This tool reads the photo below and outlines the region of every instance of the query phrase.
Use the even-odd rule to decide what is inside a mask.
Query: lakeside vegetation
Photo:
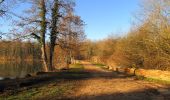
[[[2,94],[0,94],[0,100],[12,100],[16,99],[23,100],[27,99],[32,100],[46,99],[48,100],[53,98],[57,99],[66,98],[65,96],[69,95],[70,92],[73,92],[79,83],[75,80],[71,81],[72,80],[64,81],[68,78],[69,79],[77,78],[90,77],[86,74],[79,73],[85,70],[83,70],[83,65],[79,64],[73,64],[71,65],[70,66],[70,70],[66,71],[67,72],[62,72],[57,74],[57,72],[50,76],[50,72],[49,75],[47,78],[56,77],[48,81],[42,82],[34,84],[29,87],[21,88],[14,90],[8,90]],[[43,77],[42,75],[41,77]],[[34,81],[36,81],[35,79]]]
[[[27,17],[19,18],[17,21],[16,27],[20,28],[22,29],[21,25],[24,25],[23,31],[28,28],[34,32],[38,31],[37,34],[26,33],[25,32],[26,36],[21,34],[22,32],[17,32],[17,34],[10,34],[9,38],[14,38],[15,41],[10,41],[7,39],[3,39],[0,43],[1,48],[0,53],[0,57],[1,61],[14,60],[14,59],[18,61],[23,60],[41,60],[43,64],[43,69],[54,70],[58,67],[66,67],[70,64],[73,59],[84,59],[89,60],[95,56],[98,57],[99,61],[98,63],[109,65],[113,63],[123,67],[131,67],[149,69],[170,70],[170,57],[169,32],[170,28],[169,19],[169,1],[153,1],[149,1],[148,5],[144,5],[146,1],[141,2],[141,10],[136,15],[138,19],[132,27],[132,29],[128,32],[126,36],[118,37],[110,35],[108,38],[98,41],[91,41],[86,39],[83,27],[84,27],[84,23],[80,16],[74,14],[74,10],[75,2],[63,1],[62,3],[67,7],[61,7],[58,5],[58,7],[63,10],[58,11],[53,4],[53,10],[45,12],[44,13],[46,15],[38,16],[37,17],[41,19],[45,17],[48,12],[52,14],[49,18],[53,22],[59,21],[59,24],[54,23],[53,29],[47,28],[51,25],[45,24],[44,30],[42,23],[35,22],[40,27],[35,30],[24,24],[30,22],[30,25],[34,26],[34,22],[32,22],[34,15],[30,15],[30,20],[25,21],[22,19],[27,19]],[[48,9],[48,3],[40,0],[42,2],[31,2],[32,7],[41,11],[37,12],[33,12],[36,14],[42,14],[44,9]],[[54,18],[54,15],[61,12],[63,12],[63,16],[61,19],[60,16]],[[42,39],[34,42],[30,42],[34,39],[36,40],[38,35]],[[21,41],[26,38],[31,41]],[[48,30],[51,34],[47,37]],[[43,8],[43,4],[43,3],[47,5],[44,5],[47,8]],[[56,35],[54,39],[51,35]],[[53,31],[56,27],[57,32]],[[54,4],[58,4],[59,2],[55,2]],[[1,16],[3,17],[6,15],[2,14]],[[46,40],[43,40],[48,37],[50,37]],[[16,4],[20,4],[17,1]],[[48,19],[46,17],[45,19],[44,21]],[[28,8],[24,10],[29,10]]]
[[[107,38],[96,41],[86,39],[85,29],[86,23],[82,20],[81,16],[75,14],[75,0],[0,0],[0,18],[4,21],[8,21],[12,24],[9,32],[0,29],[0,100],[42,100],[40,99],[49,100],[57,99],[65,100],[69,99],[73,100],[76,98],[84,100],[88,100],[94,97],[94,100],[111,98],[112,99],[123,97],[128,98],[135,96],[132,100],[138,98],[142,100],[148,98],[152,100],[151,96],[161,96],[165,98],[169,96],[170,84],[170,80],[163,81],[156,78],[160,76],[169,78],[170,68],[170,0],[152,0],[141,2],[141,7],[132,26],[130,31],[126,35],[118,37],[111,34]],[[138,69],[143,69],[141,72],[146,69],[151,69],[158,72],[165,73],[164,71],[169,74],[162,74],[158,73],[155,79],[142,76],[137,76],[125,74],[121,68],[133,68],[132,74],[138,75],[134,73]],[[13,9],[17,6],[21,6],[23,4],[28,5],[31,7],[20,9],[24,11],[19,13],[15,12],[10,12],[9,8]],[[157,90],[160,88],[166,88],[168,92],[168,96],[162,94]],[[159,82],[162,87],[155,84]],[[122,72],[119,73],[118,67]],[[9,1],[12,5],[8,5]],[[151,74],[149,71],[147,74]],[[150,81],[147,83],[144,81]]]

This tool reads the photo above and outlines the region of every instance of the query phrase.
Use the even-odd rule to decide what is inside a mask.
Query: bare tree
[[[62,19],[65,15],[66,14],[70,11],[73,11],[74,4],[75,3],[70,0],[55,0],[53,6],[51,10],[52,14],[51,15],[51,19],[50,34],[50,51],[49,55],[50,53],[49,61],[50,59],[49,64],[50,62],[49,66],[52,71],[54,69],[53,62],[54,51],[55,47],[58,43],[56,43],[59,38],[60,38],[59,34],[63,34],[59,31],[60,23]]]
[[[15,21],[16,24],[17,22],[17,28],[14,29],[14,31],[17,30],[17,32],[12,32],[18,34],[18,32],[21,36],[19,37],[22,37],[23,34],[28,36],[31,35],[36,39],[38,40],[38,41],[41,45],[42,54],[42,58],[44,66],[44,69],[45,71],[54,69],[53,61],[55,46],[59,44],[58,42],[60,39],[62,34],[63,34],[59,29],[60,26],[62,21],[63,21],[64,16],[66,16],[68,12],[72,12],[73,11],[74,3],[72,0],[40,0],[38,1],[32,0],[28,2],[30,3],[32,7],[26,10],[25,13],[26,15],[23,14],[21,17],[21,15],[19,16],[15,14],[13,14],[14,16],[19,18],[21,20],[19,21]],[[47,44],[46,39],[49,40],[49,57],[47,57],[47,53],[46,48]],[[47,39],[47,35],[49,35],[49,39]],[[18,31],[18,26],[20,28]],[[19,33],[24,33],[22,34]]]
[[[42,58],[44,66],[44,71],[48,71],[47,59],[46,48],[45,49],[46,44],[45,39],[47,37],[45,37],[47,25],[46,20],[46,9],[45,0],[41,0],[40,3],[39,7],[40,9],[40,13],[39,14],[41,19],[40,26],[41,27],[40,32],[40,38],[36,38],[39,39],[40,39],[41,46]]]
[[[52,9],[52,13],[51,18],[52,18],[51,20],[51,24],[50,39],[50,66],[49,66],[51,71],[52,70],[54,69],[53,66],[53,58],[54,50],[56,43],[56,41],[58,33],[59,33],[57,27],[58,29],[58,23],[60,15],[59,14],[59,0],[55,0],[54,5]]]
[[[47,17],[46,19],[47,11],[46,0],[40,0],[36,1],[32,0],[28,2],[30,3],[32,7],[31,8],[26,10],[25,12],[28,13],[26,17],[24,14],[22,15],[23,16],[12,13],[15,17],[19,18],[20,19],[15,21],[15,23],[16,27],[13,29],[13,33],[16,34],[17,38],[15,39],[18,39],[26,37],[31,36],[36,39],[39,43],[41,47],[41,56],[43,64],[43,69],[44,71],[48,71],[48,63],[46,51],[46,41],[47,21]]]
[[[60,29],[59,27],[61,34],[62,32],[61,36],[62,37],[58,39],[60,47],[66,52],[65,59],[67,70],[69,66],[68,66],[71,62],[71,60],[74,56],[74,54],[78,53],[80,49],[79,48],[81,43],[85,37],[83,28],[84,24],[84,23],[79,16],[74,15],[72,12],[69,12],[63,19],[61,22]]]

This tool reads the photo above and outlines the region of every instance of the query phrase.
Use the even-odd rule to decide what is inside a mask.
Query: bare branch
[[[4,2],[6,0],[1,0],[0,3],[0,4]]]
[[[32,37],[33,35],[35,39],[36,38],[39,42],[40,40],[40,36],[36,35],[38,34],[32,33],[31,32]]]
[[[30,37],[32,35],[28,34],[30,35],[23,35],[12,40],[12,41],[16,41],[20,39],[24,39]]]

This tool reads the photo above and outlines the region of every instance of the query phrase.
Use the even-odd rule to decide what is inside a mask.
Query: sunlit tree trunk
[[[45,41],[46,27],[47,27],[46,22],[46,9],[45,0],[41,0],[40,3],[40,16],[41,20],[40,27],[41,27],[40,34],[41,50],[42,55],[43,67],[44,71],[47,72],[48,71],[47,56],[46,52]]]
[[[41,47],[41,52],[42,54],[41,55],[43,63],[43,71],[47,72],[48,70],[47,58],[46,54],[45,47],[43,44]]]

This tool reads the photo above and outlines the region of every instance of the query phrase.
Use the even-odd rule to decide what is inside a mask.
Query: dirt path
[[[6,88],[4,92],[0,93],[0,100],[170,100],[170,86],[167,86],[159,84],[144,81],[140,80],[137,80],[135,76],[131,76],[110,71],[102,69],[101,67],[92,64],[88,62],[82,61],[80,65],[70,70],[61,71],[57,72],[39,73],[40,75],[37,74],[37,76],[19,80],[9,80],[11,83],[11,85],[8,83],[11,87]],[[12,84],[13,82],[19,83],[21,84]],[[0,88],[4,86],[0,83]],[[79,69],[80,66],[82,67]],[[84,66],[84,71],[83,69]],[[19,87],[14,87],[17,86]]]
[[[135,77],[129,77],[125,75],[121,74],[117,74],[116,72],[107,71],[98,67],[87,62],[82,62],[86,71],[93,72],[93,78],[91,78],[84,80],[80,80],[79,83],[81,83],[78,89],[77,88],[77,92],[71,95],[70,96],[76,100],[170,100],[170,93],[166,86],[154,83],[138,80],[135,79]]]

